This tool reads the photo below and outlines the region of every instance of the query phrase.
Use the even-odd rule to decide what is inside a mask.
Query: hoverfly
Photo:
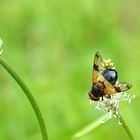
[[[93,74],[92,78],[93,84],[91,90],[88,95],[89,95],[89,98],[94,101],[98,101],[101,97],[103,101],[103,98],[104,96],[108,98],[112,97],[110,96],[121,92],[123,92],[131,88],[132,86],[129,84],[125,82],[119,82],[118,79],[118,74],[115,68],[112,63],[110,66],[105,64],[103,59],[102,58],[101,54],[98,51],[95,55],[94,59],[93,70]]]

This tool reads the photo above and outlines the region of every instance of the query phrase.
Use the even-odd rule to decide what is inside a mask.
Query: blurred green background
[[[89,104],[89,100],[87,94],[91,87],[92,64],[95,52],[99,50],[105,58],[111,58],[115,64],[119,74],[119,80],[133,83],[133,88],[128,92],[135,94],[136,97],[129,106],[128,103],[122,103],[120,109],[124,118],[131,130],[136,140],[139,140],[140,135],[139,131],[140,127],[140,104],[139,100],[140,82],[140,18],[140,1],[136,0],[122,0],[114,1],[108,0],[104,1],[94,0],[73,0],[69,1],[61,0],[5,0],[0,0],[0,36],[4,42],[4,51],[3,56],[6,60],[22,78],[32,91],[42,111],[47,127],[50,140],[69,140],[78,131],[104,114],[95,110],[93,105]],[[41,140],[41,136],[40,129],[33,111],[28,101],[14,80],[0,67],[0,140]],[[130,140],[123,128],[119,125],[115,119],[112,119],[89,134],[78,140],[101,140],[105,139],[110,140]]]

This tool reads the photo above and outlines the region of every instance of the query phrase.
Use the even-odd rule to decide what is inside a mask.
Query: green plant
[[[26,96],[32,107],[34,111],[38,121],[42,135],[42,139],[44,140],[48,140],[47,130],[46,127],[42,114],[38,105],[34,97],[33,96],[33,95],[29,89],[23,81],[10,66],[6,63],[2,57],[3,56],[0,56],[0,65],[8,72],[17,83],[23,91],[23,92]],[[2,54],[3,50],[4,49],[0,48],[0,54],[0,55]],[[0,42],[0,47],[1,47],[2,43],[1,39]]]

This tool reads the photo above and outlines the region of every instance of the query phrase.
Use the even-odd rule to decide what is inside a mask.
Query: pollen
[[[110,60],[112,59],[106,59],[108,60],[103,59],[102,66],[101,64],[102,69],[115,69],[114,63]]]

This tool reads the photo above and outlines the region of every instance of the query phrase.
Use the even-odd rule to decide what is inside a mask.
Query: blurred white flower
[[[2,44],[3,46],[3,42],[1,38],[0,40],[0,55],[1,55],[3,51]]]

